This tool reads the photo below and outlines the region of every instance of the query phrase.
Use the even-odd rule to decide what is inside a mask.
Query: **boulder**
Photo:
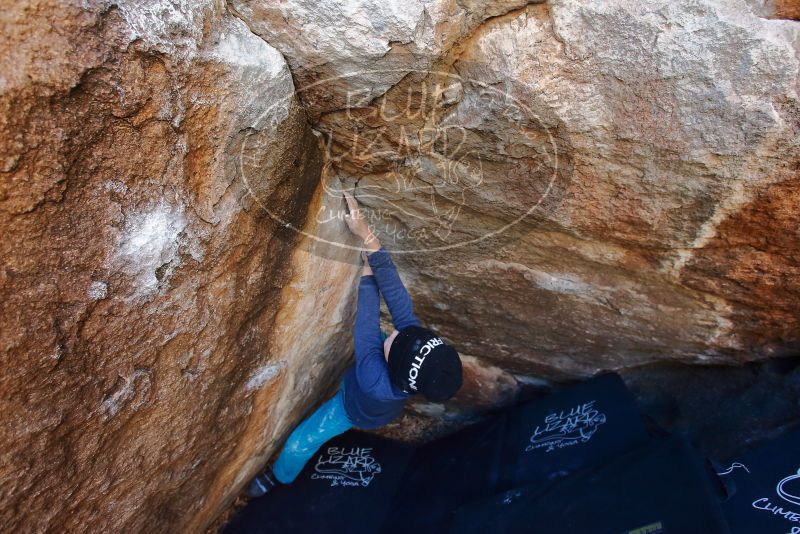
[[[565,381],[612,369],[629,376],[670,363],[731,365],[791,353],[800,343],[800,272],[798,54],[800,34],[794,2],[749,0],[609,1],[370,0],[200,1],[26,0],[0,14],[0,232],[0,432],[2,455],[0,522],[10,530],[202,532],[278,447],[293,425],[335,388],[350,360],[358,247],[343,223],[342,189],[353,189],[385,246],[392,251],[421,319],[465,354],[466,388],[447,405],[415,402],[391,434],[422,438],[439,428]]]
[[[385,244],[393,252],[411,289],[420,316],[467,354],[515,373],[560,380],[590,375],[604,369],[622,370],[663,360],[729,364],[786,352],[798,342],[797,283],[798,239],[795,203],[798,160],[797,108],[798,26],[792,21],[763,18],[765,7],[746,2],[554,2],[533,5],[473,3],[388,4],[379,10],[366,1],[341,10],[336,2],[316,2],[314,11],[300,0],[275,4],[258,1],[237,3],[237,11],[252,29],[285,54],[298,78],[297,91],[325,139],[324,156],[338,182],[354,187]]]
[[[3,11],[0,218],[0,312],[2,492],[0,522],[11,531],[73,531],[166,532],[203,530],[259,467],[246,459],[262,453],[329,387],[328,372],[338,371],[349,356],[346,346],[326,346],[328,331],[318,331],[321,352],[310,357],[287,349],[276,329],[304,332],[314,315],[286,317],[284,290],[295,269],[310,268],[309,262],[292,266],[298,235],[283,224],[303,225],[319,179],[321,160],[318,144],[293,93],[292,76],[280,53],[252,33],[217,2],[21,2]],[[308,296],[319,293],[318,277],[297,290]],[[337,283],[336,305],[348,303],[341,293],[353,284]]]

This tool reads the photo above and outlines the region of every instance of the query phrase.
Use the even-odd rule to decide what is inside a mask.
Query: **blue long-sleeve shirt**
[[[383,342],[380,329],[380,297],[382,293],[391,315],[395,328],[399,329],[420,324],[413,312],[412,301],[400,278],[388,252],[382,248],[368,256],[368,261],[373,271],[373,276],[361,276],[358,292],[358,304],[354,329],[355,364],[347,370],[344,380],[344,405],[350,421],[357,427],[368,429],[385,425],[399,415],[409,395],[392,384],[383,350]]]

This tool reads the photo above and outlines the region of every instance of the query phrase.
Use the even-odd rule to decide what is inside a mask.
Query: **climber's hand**
[[[368,250],[376,250],[381,247],[377,238],[372,231],[367,223],[362,210],[359,208],[358,203],[352,195],[348,192],[344,192],[345,199],[347,203],[349,213],[345,215],[345,220],[351,232],[355,235],[363,240],[365,245]]]
[[[351,232],[363,240],[366,240],[371,235],[371,231],[357,202],[353,196],[348,192],[344,192],[344,196],[347,203],[348,212],[345,216],[345,220]]]

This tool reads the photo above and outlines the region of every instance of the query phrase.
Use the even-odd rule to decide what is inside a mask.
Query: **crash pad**
[[[753,533],[766,534],[800,534],[800,430],[769,441],[757,448],[727,463],[719,473],[732,495],[724,502],[722,506],[734,534],[749,534]]]
[[[449,522],[451,514],[461,503],[491,494],[497,486],[501,470],[506,417],[496,417],[486,421],[466,428],[460,431],[422,446],[414,452],[413,456],[382,529],[384,533],[431,532],[441,532]]]
[[[224,532],[228,534],[307,533],[338,533],[371,534],[378,532],[406,469],[413,449],[408,445],[364,432],[350,431],[324,444],[290,486],[279,486],[265,496],[251,500],[226,527]]]
[[[465,502],[492,495],[502,490],[525,484],[546,485],[552,480],[606,460],[646,443],[649,438],[631,396],[620,377],[614,374],[606,374],[569,387],[549,396],[520,405],[486,422],[422,446],[414,452],[409,471],[404,478],[383,531],[389,533],[416,530],[423,532],[441,532],[447,529],[458,506]]]
[[[653,441],[646,431],[631,396],[618,375],[606,374],[563,389],[546,397],[522,404],[455,433],[416,448],[358,431],[347,432],[323,446],[291,486],[279,487],[261,498],[253,499],[226,528],[226,533],[370,533],[447,532],[452,526],[458,510],[462,510],[460,521],[470,521],[468,513],[463,511],[465,503],[477,503],[483,514],[475,517],[476,524],[490,525],[497,495],[509,489],[519,490],[521,496],[545,495],[559,487],[563,498],[569,500],[570,490],[580,497],[581,486],[558,486],[573,476],[595,476],[604,483],[613,478],[613,471],[603,471],[602,467],[620,456],[649,446]],[[522,522],[526,513],[521,508],[515,517]],[[625,474],[626,465],[617,463],[615,467]],[[587,475],[593,469],[600,469],[597,475]]]
[[[548,397],[516,407],[508,413],[504,443],[504,452],[500,467],[501,473],[498,489],[507,489],[536,482],[543,483],[604,461],[646,443],[649,438],[633,398],[620,377],[616,374],[608,373],[564,389]]]
[[[492,531],[507,533],[588,534],[663,534],[725,534],[728,530],[718,500],[701,459],[681,437],[670,437],[653,441],[598,466],[587,468],[544,486],[537,484],[509,490],[480,502],[467,503],[458,510],[450,532],[462,534]]]

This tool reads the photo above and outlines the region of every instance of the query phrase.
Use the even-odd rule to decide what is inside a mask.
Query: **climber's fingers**
[[[349,213],[344,215],[344,219],[347,225],[352,232],[358,235],[361,233],[361,223],[363,219],[357,210],[355,213]]]
[[[353,218],[357,219],[361,218],[360,213],[358,202],[355,199],[350,192],[345,191],[344,194],[348,209],[349,214],[348,219],[352,216]]]
[[[349,213],[345,214],[344,219],[348,227],[352,233],[369,243],[374,237],[367,222],[365,214],[359,207],[358,203],[349,191],[343,193],[347,203]]]

